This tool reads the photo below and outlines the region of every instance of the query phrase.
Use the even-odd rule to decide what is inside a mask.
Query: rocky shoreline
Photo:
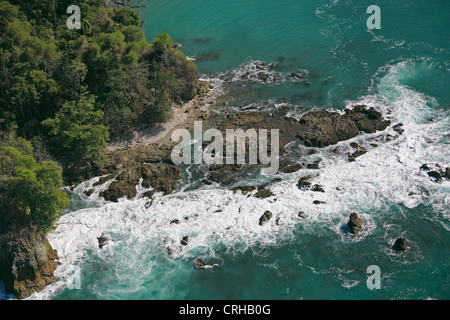
[[[183,169],[172,162],[171,153],[175,143],[170,140],[171,132],[176,129],[183,128],[193,130],[194,121],[203,120],[205,129],[216,128],[222,131],[229,129],[278,129],[280,134],[279,171],[283,173],[295,172],[303,168],[317,170],[321,165],[321,160],[305,161],[301,156],[293,159],[288,146],[298,142],[308,149],[309,154],[314,154],[318,148],[331,147],[333,152],[337,152],[339,142],[348,140],[362,134],[370,134],[392,129],[395,135],[388,134],[383,136],[384,141],[375,141],[370,145],[375,148],[378,143],[398,138],[403,132],[401,123],[393,124],[373,108],[362,105],[357,105],[339,112],[324,110],[306,112],[299,120],[288,115],[289,109],[285,107],[272,111],[248,110],[212,116],[207,108],[214,105],[210,93],[214,86],[206,82],[200,82],[198,92],[194,99],[182,106],[178,111],[177,120],[153,136],[110,147],[106,149],[109,159],[108,163],[93,167],[75,168],[65,168],[63,173],[66,184],[72,187],[95,176],[101,176],[94,186],[110,183],[99,195],[107,201],[117,202],[122,196],[131,199],[137,196],[137,185],[150,189],[141,196],[150,199],[157,192],[161,192],[165,195],[174,192],[180,184]],[[43,234],[32,228],[20,224],[21,219],[2,223],[5,228],[0,234],[0,275],[5,284],[6,290],[15,294],[17,298],[21,299],[41,290],[55,279],[53,273],[57,265],[57,252],[53,250]],[[270,190],[270,182],[262,185],[241,185],[242,180],[255,174],[262,166],[258,164],[215,164],[206,167],[201,183],[205,185],[216,184],[221,187],[250,196],[275,202],[274,195]],[[450,180],[450,168],[445,168],[435,164],[425,164],[419,169],[426,172],[434,182],[439,183],[446,179]],[[318,175],[310,174],[299,179],[297,187],[303,191],[326,192],[322,186],[310,181]],[[356,236],[362,230],[364,221],[352,212],[347,226],[348,232]],[[358,143],[352,142],[348,154],[348,162],[354,161],[368,151]],[[259,223],[261,227],[273,217],[270,211],[261,212]],[[195,264],[196,268],[216,267],[220,265],[199,260]],[[99,248],[108,244],[108,239],[103,235],[99,235]],[[392,247],[398,251],[407,251],[405,241]],[[299,217],[306,219],[307,215],[300,211]],[[186,237],[181,244],[186,245],[190,239]],[[314,204],[320,205],[323,201],[315,200]],[[86,190],[88,196],[94,191]],[[22,217],[23,213],[12,216]],[[272,183],[282,179],[278,177]]]
[[[0,201],[1,205],[0,212],[9,214],[0,214],[0,279],[4,284],[6,292],[14,294],[17,299],[23,299],[29,296],[35,292],[39,292],[56,279],[54,272],[58,264],[58,256],[56,250],[53,250],[45,235],[34,226],[30,224],[26,211]]]

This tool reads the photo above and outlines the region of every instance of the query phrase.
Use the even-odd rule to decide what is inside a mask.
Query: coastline
[[[133,137],[130,138],[112,142],[105,148],[105,154],[109,155],[122,150],[127,150],[153,144],[158,145],[169,144],[171,133],[176,129],[189,127],[194,121],[205,118],[211,104],[206,104],[205,100],[211,97],[210,91],[215,87],[213,85],[205,81],[199,80],[198,94],[193,99],[173,107],[173,117],[168,121],[163,123],[157,124],[152,128],[143,130],[137,130],[133,132]]]

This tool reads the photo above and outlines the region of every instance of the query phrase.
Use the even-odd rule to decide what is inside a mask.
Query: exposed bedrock
[[[386,129],[391,123],[382,117],[381,113],[372,108],[368,108],[363,105],[358,105],[350,109],[346,109],[342,115],[336,112],[332,112],[325,110],[310,112],[304,115],[300,120],[301,127],[299,131],[298,137],[303,141],[306,146],[317,147],[324,147],[338,143],[338,142],[350,139],[356,136],[361,132],[372,133]]]

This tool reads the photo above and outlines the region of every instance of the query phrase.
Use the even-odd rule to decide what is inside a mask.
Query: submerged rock
[[[349,229],[349,232],[356,235],[361,231],[362,226],[364,222],[362,219],[360,219],[356,213],[351,213],[350,216],[350,218],[347,224]]]
[[[222,266],[222,264],[218,262],[212,261],[205,261],[201,258],[196,258],[194,262],[194,267],[198,269],[212,269],[217,268]]]
[[[404,238],[397,238],[393,246],[391,247],[396,251],[403,252],[407,252],[409,248],[408,249],[408,244],[406,239]]]

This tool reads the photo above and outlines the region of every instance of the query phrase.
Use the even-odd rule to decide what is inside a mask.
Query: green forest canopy
[[[150,125],[168,120],[171,116],[173,104],[193,98],[197,90],[198,72],[194,63],[172,45],[172,40],[168,34],[162,34],[151,42],[147,41],[142,30],[139,13],[125,5],[134,1],[120,1],[117,8],[109,8],[103,0],[10,0],[0,2],[0,134],[2,138],[0,145],[0,184],[2,195],[7,196],[20,206],[31,210],[31,219],[43,230],[47,230],[68,203],[67,197],[62,193],[61,166],[51,159],[57,159],[64,165],[84,165],[106,160],[103,151],[109,139],[130,133],[139,125]],[[81,29],[68,29],[66,22],[70,15],[65,12],[70,5],[78,5],[81,10]]]

